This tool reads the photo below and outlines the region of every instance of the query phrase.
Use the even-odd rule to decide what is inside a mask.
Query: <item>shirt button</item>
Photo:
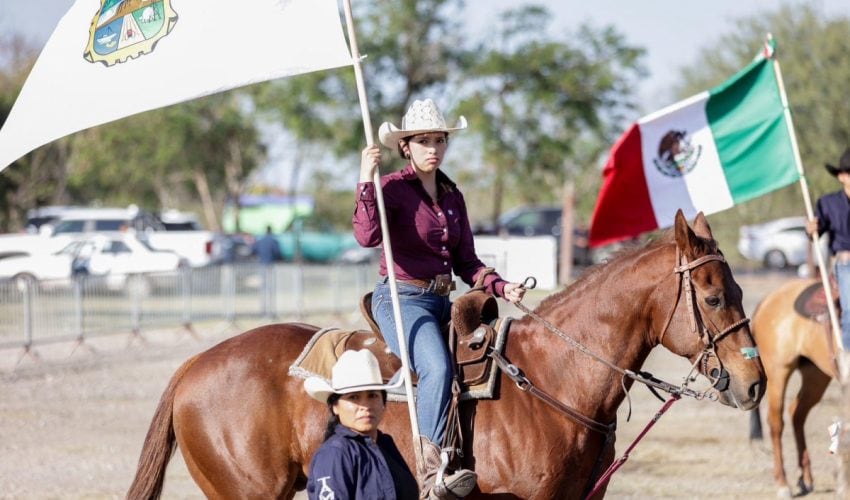
[[[443,232],[444,234],[447,233],[447,228],[443,228]]]
[[[446,249],[445,245],[444,247],[443,245],[441,248],[442,251],[445,251]]]
[[[444,216],[443,215],[442,212],[438,212],[437,216],[440,217]]]
[[[445,266],[449,265],[448,264],[448,262],[444,261],[443,264]]]

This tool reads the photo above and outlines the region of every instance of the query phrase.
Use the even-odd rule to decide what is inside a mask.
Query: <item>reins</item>
[[[609,481],[611,476],[628,460],[631,451],[670,407],[683,396],[689,396],[699,400],[705,399],[716,400],[716,392],[709,392],[718,386],[725,371],[716,352],[717,343],[731,333],[750,321],[746,317],[713,334],[703,320],[706,316],[696,299],[691,278],[691,270],[711,261],[726,262],[722,254],[705,255],[690,262],[677,246],[676,264],[672,272],[680,276],[676,301],[664,324],[658,342],[662,342],[678,307],[680,296],[685,295],[691,332],[698,336],[704,343],[703,351],[693,364],[689,373],[678,386],[659,379],[647,372],[624,369],[597,354],[550,322],[521,303],[513,304],[519,309],[576,349],[622,375],[621,382],[629,404],[629,417],[631,413],[631,399],[625,385],[626,377],[647,386],[654,395],[665,403],[620,458],[613,462],[584,498],[591,498]],[[497,352],[491,351],[490,356],[509,378],[514,381],[519,389],[534,396],[585,427],[606,437],[591,475],[591,480],[595,477],[601,464],[604,451],[613,439],[616,423],[604,424],[587,417],[556,399],[548,393],[538,388],[526,377],[522,371]],[[694,373],[699,363],[703,363],[703,374],[713,383],[707,391],[696,391],[687,385],[696,379]],[[720,365],[717,378],[707,372],[708,360],[712,354]],[[536,284],[535,278],[527,278],[522,286],[533,289]],[[671,395],[666,402],[654,389],[659,389]]]

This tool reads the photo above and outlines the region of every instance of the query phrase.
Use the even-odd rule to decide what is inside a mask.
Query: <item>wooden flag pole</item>
[[[415,406],[412,383],[412,377],[407,344],[405,339],[395,274],[394,263],[384,202],[380,180],[380,172],[376,168],[373,176],[380,219],[384,253],[387,264],[388,283],[391,291],[391,299],[403,371],[405,391],[407,399],[412,435],[412,440],[418,471],[424,471],[424,462],[421,444],[419,426]],[[354,26],[350,0],[343,0],[347,29],[353,61],[356,82],[367,145],[371,146],[374,142],[372,125],[369,113],[367,95],[361,65],[361,58],[358,48]]]
[[[802,163],[798,145],[779,63],[773,52],[773,39],[772,34],[768,33],[767,38],[766,50],[771,51],[769,56],[772,60],[774,71],[776,76],[789,134],[797,168],[800,175],[800,184],[806,211],[807,219],[812,220],[814,216],[810,194]],[[814,248],[814,253],[816,258],[823,287],[825,292],[833,339],[838,355],[837,363],[842,373],[836,374],[839,378],[847,369],[841,355],[843,348],[840,326],[828,275],[827,261],[820,248],[818,234],[812,234],[810,238]]]

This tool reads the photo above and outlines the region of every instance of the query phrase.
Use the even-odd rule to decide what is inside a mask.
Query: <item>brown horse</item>
[[[810,411],[821,399],[835,371],[828,332],[824,324],[801,314],[795,310],[795,304],[803,291],[821,281],[808,279],[794,279],[769,294],[760,302],[753,316],[752,327],[768,377],[767,396],[769,425],[774,458],[774,477],[780,496],[790,497],[792,493],[785,474],[782,454],[783,410],[787,383],[795,370],[801,374],[801,386],[789,408],[797,450],[797,458],[801,473],[797,483],[802,495],[813,490],[812,470],[804,432],[805,421]],[[751,414],[751,437],[761,439],[760,412],[757,407]]]
[[[144,444],[136,474],[127,498],[157,498],[161,492],[165,470],[176,443],[195,481],[208,498],[292,498],[296,491],[304,488],[311,456],[319,446],[328,410],[305,395],[302,380],[288,376],[286,371],[318,328],[299,323],[263,326],[230,339],[188,360],[174,375],[160,401]],[[760,360],[741,355],[755,345],[743,310],[741,290],[717,247],[705,218],[699,213],[691,230],[680,211],[673,231],[642,248],[627,251],[585,273],[572,286],[544,300],[535,311],[551,325],[620,369],[638,371],[652,349],[660,344],[695,363],[704,374],[716,374],[716,395],[721,403],[746,410],[757,406],[764,392],[765,376]],[[598,464],[608,466],[614,458],[614,442],[526,393],[501,374],[499,399],[477,401],[470,456],[479,479],[472,498],[578,498],[589,489]],[[569,345],[530,315],[512,322],[504,357],[519,367],[534,384],[589,420],[612,425],[625,395],[618,372]],[[405,405],[391,403],[381,428],[395,438],[414,471],[410,428]]]

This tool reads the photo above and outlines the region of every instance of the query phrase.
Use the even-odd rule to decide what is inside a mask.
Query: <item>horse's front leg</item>
[[[767,394],[768,398],[768,411],[767,420],[770,432],[773,452],[773,472],[778,498],[792,498],[791,489],[788,484],[784,468],[782,453],[782,444],[781,439],[784,425],[783,421],[784,397],[786,386],[792,370],[790,367],[777,367],[768,374]]]
[[[813,490],[813,477],[811,467],[811,460],[807,447],[804,429],[806,419],[812,407],[820,401],[831,379],[822,371],[813,364],[806,362],[800,365],[799,369],[802,378],[799,391],[789,409],[791,416],[797,450],[798,463],[801,473],[798,483],[800,490],[799,494],[804,495]]]

